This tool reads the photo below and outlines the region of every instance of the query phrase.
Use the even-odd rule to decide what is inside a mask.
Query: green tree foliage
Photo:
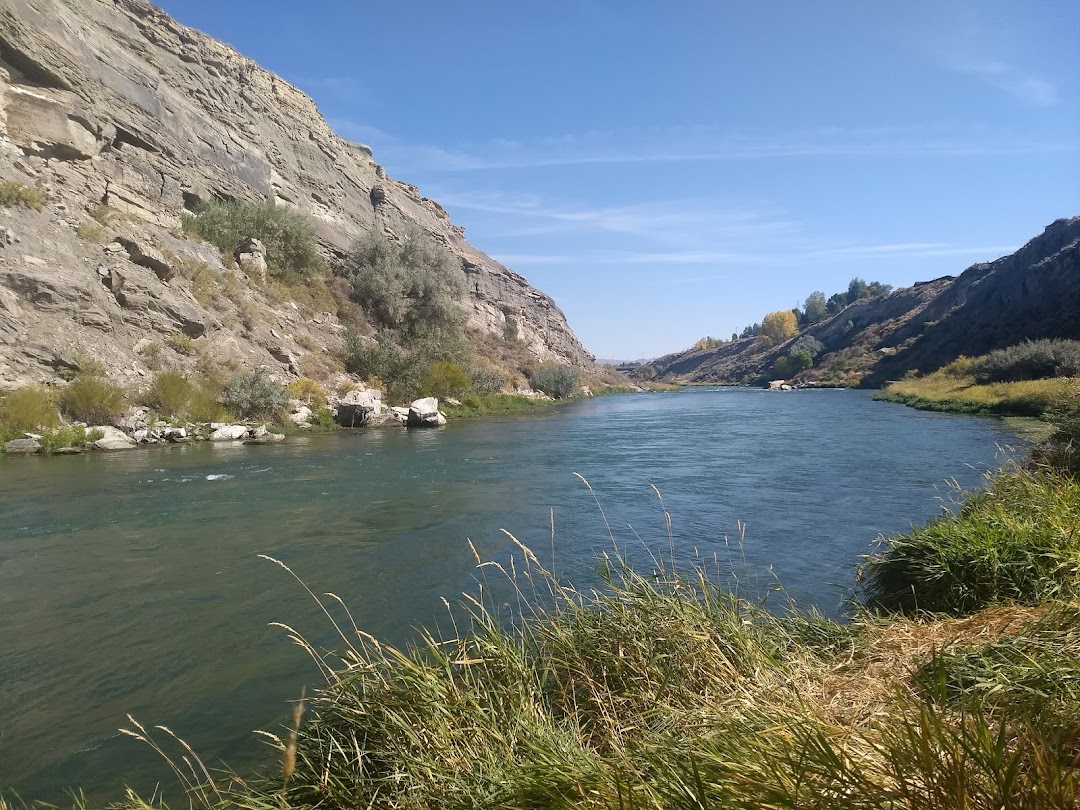
[[[464,370],[454,362],[448,361],[440,361],[431,365],[423,379],[422,386],[422,392],[426,395],[444,399],[451,398],[460,399],[471,389],[471,380]]]
[[[828,317],[828,306],[826,297],[824,293],[819,291],[815,291],[808,296],[805,302],[804,308],[805,318],[808,324],[818,323]]]
[[[739,336],[741,338],[755,337],[761,334],[762,327],[760,323],[756,323],[747,326],[743,329]]]
[[[576,394],[580,387],[580,374],[578,369],[566,365],[544,364],[533,371],[531,378],[531,383],[533,387],[556,399],[568,398]]]
[[[849,305],[864,298],[885,295],[892,291],[891,285],[876,281],[869,283],[859,277],[855,277],[849,283],[847,291],[833,294],[826,303],[827,314],[836,314]]]
[[[807,353],[812,359],[817,357],[823,350],[824,346],[820,341],[809,335],[804,335],[797,339],[788,350],[789,357],[799,353]]]
[[[1057,339],[1044,339],[1022,343],[1007,348],[996,350],[983,357],[973,360],[970,365],[970,372],[977,383],[1008,382],[1024,380],[1045,379],[1056,377],[1080,377],[1080,341]]]
[[[206,204],[194,215],[184,215],[183,225],[185,232],[198,236],[219,248],[229,258],[246,239],[255,237],[265,245],[267,266],[269,274],[286,280],[304,278],[320,273],[325,269],[325,264],[319,252],[313,226],[308,218],[298,211],[290,207],[276,205],[271,199],[259,202],[217,201]]]
[[[761,335],[765,337],[773,344],[780,343],[794,337],[798,332],[798,325],[795,313],[789,309],[768,313],[764,318],[761,325]]]
[[[289,395],[282,385],[269,377],[265,369],[259,368],[249,375],[243,375],[236,378],[227,386],[222,397],[222,404],[240,416],[252,419],[276,419],[284,413],[289,403]]]
[[[365,311],[369,319],[378,329],[395,333],[404,346],[459,337],[464,332],[465,314],[457,302],[464,294],[465,280],[459,263],[448,251],[419,229],[409,227],[398,242],[378,233],[370,233],[355,243],[340,272],[351,284],[353,298]]]

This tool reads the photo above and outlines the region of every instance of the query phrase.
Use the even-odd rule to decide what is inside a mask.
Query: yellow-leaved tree
[[[768,313],[761,322],[761,335],[768,339],[772,344],[783,342],[795,336],[798,332],[798,323],[795,313],[791,309]]]

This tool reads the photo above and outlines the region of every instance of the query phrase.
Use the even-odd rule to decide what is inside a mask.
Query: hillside
[[[468,243],[442,207],[409,184],[389,178],[367,147],[339,138],[324,121],[311,98],[227,46],[182,25],[143,0],[0,0],[0,181],[37,195],[29,204],[0,206],[0,387],[52,378],[90,358],[121,382],[147,375],[147,363],[136,349],[161,343],[174,367],[195,362],[183,339],[170,345],[168,336],[182,335],[197,342],[199,355],[249,367],[266,364],[286,375],[327,368],[344,330],[340,299],[322,288],[302,294],[250,282],[232,267],[232,257],[183,233],[181,216],[212,200],[273,201],[301,212],[313,222],[324,259],[334,267],[357,237],[374,231],[393,240],[414,227],[454,254],[464,273],[469,334],[480,354],[496,355],[506,335],[524,362],[552,362],[586,368],[593,364],[552,299]]]
[[[960,355],[975,356],[1031,338],[1080,338],[1080,216],[1056,221],[1018,251],[993,262],[973,265],[956,277],[949,276],[852,303],[831,317],[802,330],[796,337],[776,345],[751,337],[724,343],[717,348],[677,353],[652,361],[646,374],[669,381],[759,384],[781,376],[774,366],[802,336],[809,336],[822,344],[811,368],[800,373],[799,380],[875,387],[915,370],[925,373],[934,371]]]

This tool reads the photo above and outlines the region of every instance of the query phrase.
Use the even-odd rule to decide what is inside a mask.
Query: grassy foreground
[[[878,400],[896,402],[925,410],[984,415],[1013,416],[1040,416],[1065,399],[1080,394],[1080,380],[1073,378],[1058,378],[977,384],[971,376],[952,377],[940,372],[925,377],[895,381],[873,397]]]
[[[1080,806],[1080,507],[1080,482],[1059,462],[1072,460],[1070,435],[1058,434],[1054,451],[1041,453],[1030,468],[1010,467],[992,477],[985,492],[920,529],[886,540],[860,571],[862,590],[846,624],[788,606],[777,613],[725,591],[700,569],[679,573],[658,554],[649,573],[634,572],[615,556],[601,559],[604,586],[586,593],[557,578],[520,542],[513,567],[476,560],[482,585],[447,636],[422,631],[409,648],[390,647],[358,629],[339,598],[314,595],[339,634],[335,653],[320,652],[288,627],[291,638],[311,655],[325,681],[309,700],[296,706],[293,727],[268,738],[280,751],[279,763],[254,780],[209,773],[170,731],[133,724],[128,733],[160,750],[173,764],[193,803],[206,808],[257,810],[276,808],[786,808],[1063,808]],[[510,582],[518,595],[516,608],[491,598],[490,577]],[[129,795],[125,808],[146,810],[148,804]]]

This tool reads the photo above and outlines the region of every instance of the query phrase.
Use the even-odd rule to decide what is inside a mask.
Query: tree
[[[733,332],[731,337],[731,341],[735,341],[739,339],[739,336],[737,332]]]
[[[813,324],[824,320],[828,315],[828,303],[825,294],[820,291],[815,291],[808,296],[805,302],[805,316],[808,324]]]
[[[767,314],[761,324],[761,334],[774,344],[782,342],[795,336],[798,332],[798,322],[792,310],[782,310]]]
[[[849,283],[846,299],[847,303],[849,304],[866,297],[870,296],[869,287],[866,281],[858,277],[854,277]]]

